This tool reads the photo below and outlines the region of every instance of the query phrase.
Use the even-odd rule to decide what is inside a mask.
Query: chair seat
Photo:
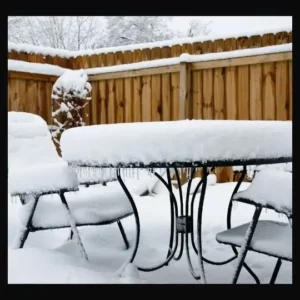
[[[279,222],[263,220],[258,222],[249,249],[253,250],[253,251],[280,258],[290,261],[292,260],[292,229],[288,223]],[[236,246],[241,247],[245,240],[245,236],[249,223],[224,231],[216,234],[216,240],[220,243],[232,245]]]
[[[82,188],[77,192],[72,192],[64,193],[71,212],[76,222],[76,225],[87,225],[108,224],[116,221],[133,213],[131,205],[124,192],[120,189],[113,189],[106,187],[99,187],[95,188]],[[70,227],[68,217],[58,194],[53,195],[47,195],[40,197],[33,217],[32,224],[33,229],[44,229]],[[22,224],[26,226],[26,221],[32,207],[33,201],[30,201],[20,208],[19,216]]]
[[[58,158],[55,162],[33,165],[16,169],[16,168],[9,170],[8,182],[9,184],[9,190],[12,195],[27,194],[34,194],[45,193],[49,192],[58,191],[62,189],[74,189],[78,187],[78,180],[75,172],[70,168],[66,162]]]

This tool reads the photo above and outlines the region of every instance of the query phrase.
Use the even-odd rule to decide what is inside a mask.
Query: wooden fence
[[[245,36],[241,36],[237,38],[218,39],[213,41],[208,41],[178,44],[174,41],[173,45],[169,46],[149,48],[141,47],[141,50],[127,51],[105,52],[101,49],[99,50],[104,53],[89,55],[80,55],[66,58],[64,57],[60,57],[58,52],[57,56],[39,54],[38,46],[34,53],[17,52],[13,50],[8,52],[8,59],[21,60],[31,62],[52,64],[71,69],[90,68],[109,66],[120,64],[128,64],[128,63],[180,56],[182,53],[197,54],[209,53],[226,51],[230,51],[238,49],[255,48],[259,47],[283,44],[292,42],[292,32],[283,31],[275,34],[254,35],[249,37]]]

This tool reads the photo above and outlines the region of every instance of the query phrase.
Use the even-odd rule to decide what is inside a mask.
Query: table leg
[[[140,236],[140,224],[138,211],[131,195],[123,181],[120,174],[120,170],[118,168],[117,173],[117,178],[131,205],[133,209],[134,215],[136,222],[136,237],[134,245],[133,251],[129,260],[128,260],[131,264],[134,260],[138,249]],[[157,270],[168,264],[169,262],[174,256],[178,246],[178,234],[176,233],[174,238],[174,233],[175,227],[172,223],[172,219],[174,224],[174,219],[171,218],[171,232],[172,242],[170,239],[169,245],[173,245],[174,240],[175,238],[174,248],[170,252],[168,256],[165,261],[156,266],[152,267],[145,267],[137,266],[138,270],[141,271],[148,272]],[[168,190],[170,195],[171,206],[171,210],[174,209],[175,215],[177,220],[178,214],[178,208],[175,197],[173,193],[172,188],[168,184],[159,174],[155,172],[154,174],[165,186]],[[170,183],[171,185],[171,180]]]

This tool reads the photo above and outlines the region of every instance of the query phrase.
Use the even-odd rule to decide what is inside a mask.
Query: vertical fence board
[[[280,62],[276,62],[275,66],[276,74],[276,88],[275,92],[276,104],[276,119],[279,120],[286,120],[288,119],[289,109],[288,107],[289,105],[288,97],[289,93],[288,86],[288,62],[286,61],[282,61]]]
[[[142,120],[142,105],[141,100],[142,102],[141,96],[142,92],[141,85],[141,77],[133,77],[133,122],[141,122]]]
[[[250,65],[250,116],[250,120],[262,120],[262,65],[260,64]]]
[[[266,120],[275,120],[276,113],[275,100],[275,64],[273,63],[264,63],[263,66],[263,88],[262,86],[263,92],[263,119]]]
[[[192,89],[193,113],[193,118],[196,119],[201,119],[203,118],[202,109],[202,93],[203,95],[202,88],[202,70],[198,70],[193,72],[192,79],[193,88]]]

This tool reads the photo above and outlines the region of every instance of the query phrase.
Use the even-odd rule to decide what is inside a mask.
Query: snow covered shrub
[[[84,126],[85,124],[82,117],[83,108],[88,104],[91,99],[90,95],[92,89],[91,85],[88,81],[88,77],[86,73],[82,70],[69,70],[63,73],[63,75],[59,77],[53,86],[51,95],[52,101],[52,137],[57,148],[59,151],[59,141],[62,132],[68,128]]]

